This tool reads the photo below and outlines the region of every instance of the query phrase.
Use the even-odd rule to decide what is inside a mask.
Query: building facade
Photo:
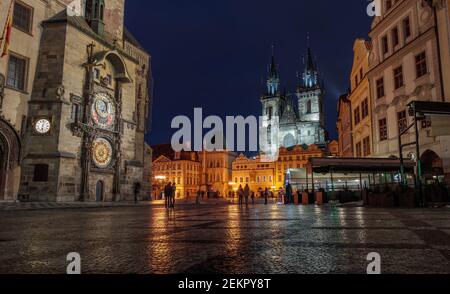
[[[280,146],[278,160],[274,162],[267,162],[261,159],[261,155],[253,158],[249,158],[241,154],[233,164],[233,174],[232,174],[234,190],[238,189],[242,184],[243,188],[247,183],[252,191],[257,192],[266,189],[273,191],[284,188],[286,184],[285,179],[289,170],[306,169],[310,158],[319,158],[327,156],[336,156],[338,152],[338,141],[332,141],[327,144],[325,148],[321,145],[315,145],[303,146],[297,145],[289,148],[281,147]]]
[[[227,151],[198,152],[190,151],[174,152],[170,144],[152,145],[153,155],[153,160],[151,181],[153,184],[153,199],[159,199],[164,185],[168,183],[175,183],[177,190],[176,197],[179,199],[192,199],[196,197],[198,190],[206,193],[211,192],[215,194],[219,197],[226,197],[231,188],[230,185],[232,173],[232,163],[237,157],[236,153]]]
[[[280,147],[292,147],[298,145],[325,144],[326,140],[326,135],[324,127],[323,101],[324,93],[323,85],[319,79],[318,67],[313,60],[311,49],[308,48],[304,71],[300,77],[294,98],[287,93],[283,93],[280,87],[281,83],[278,66],[273,54],[268,74],[266,89],[260,100],[262,104],[262,113],[266,120],[265,123],[266,132],[260,135],[260,141],[265,151],[276,150]]]
[[[272,190],[276,189],[275,171],[275,167],[276,163],[272,162],[264,162],[259,155],[254,158],[249,158],[242,154],[233,162],[232,180],[233,179],[232,185],[235,192],[241,187],[243,188],[247,185],[249,185],[250,190],[256,193],[256,192],[267,189]]]
[[[202,170],[200,158],[196,152],[174,152],[167,148],[167,145],[161,145],[153,147],[154,153],[154,160],[152,166],[152,193],[153,199],[161,199],[163,195],[164,187],[169,183],[176,185],[176,191],[175,196],[177,199],[188,198],[194,198],[200,186],[201,182]]]
[[[19,2],[4,1],[0,2],[0,25],[2,30],[10,11],[13,15],[13,23],[8,55],[0,58],[0,200],[16,200],[20,184],[23,137],[26,130],[26,122],[28,115],[28,104],[35,76],[40,42],[42,32],[39,28],[40,23],[48,16],[48,7],[45,1],[24,0]],[[15,17],[20,14],[24,17]]]
[[[98,0],[86,1],[83,10],[76,13],[68,13],[67,5],[73,1],[52,0],[48,1],[14,1],[14,17],[17,28],[12,32],[11,49],[6,62],[2,60],[1,68],[6,70],[7,87],[2,104],[2,124],[9,121],[11,132],[1,135],[7,143],[1,145],[21,146],[19,155],[10,150],[5,153],[7,158],[17,158],[15,163],[2,168],[2,174],[15,166],[20,166],[20,171],[6,178],[20,179],[20,183],[8,184],[6,189],[8,196],[3,199],[30,201],[116,201],[133,199],[134,190],[138,186],[143,188],[142,195],[150,194],[149,186],[143,184],[145,175],[149,173],[150,166],[146,165],[145,154],[149,152],[144,141],[149,105],[150,56],[124,27],[124,0]],[[11,143],[13,137],[10,133],[16,136],[16,143]],[[6,109],[12,118],[5,118]]]
[[[232,163],[236,160],[237,156],[236,152],[222,151],[215,151],[211,152],[201,152],[202,168],[203,172],[202,176],[202,187],[203,191],[207,191],[215,193],[220,197],[226,197],[226,196],[230,190],[230,183],[232,180]]]
[[[369,157],[372,153],[372,120],[371,97],[369,87],[369,83],[367,75],[368,71],[368,61],[370,50],[370,42],[366,41],[363,39],[357,39],[354,44],[354,58],[351,76],[351,92],[348,98],[351,103],[351,108],[353,117],[352,122],[352,138],[354,154],[355,157]]]
[[[352,115],[352,106],[351,101],[348,99],[349,95],[347,94],[339,96],[337,108],[338,112],[337,126],[338,136],[338,141],[339,157],[344,157],[348,158],[350,157],[354,157],[353,146],[353,136],[352,132],[353,128]]]
[[[369,34],[372,42],[372,48],[369,58],[369,72],[368,76],[371,91],[373,112],[372,121],[374,132],[373,136],[374,156],[381,157],[399,156],[399,134],[412,123],[413,119],[409,115],[407,104],[413,101],[424,101],[449,102],[450,97],[446,97],[444,91],[448,84],[444,79],[443,72],[448,71],[442,67],[443,55],[448,55],[448,50],[442,54],[448,44],[448,35],[438,37],[437,31],[443,32],[448,30],[448,21],[444,21],[448,7],[448,1],[399,0],[401,1],[383,1],[382,16],[375,17]],[[416,154],[414,146],[407,147],[403,150],[404,154],[414,159],[420,157],[422,161],[424,176],[450,179],[450,151],[447,147],[450,143],[450,136],[433,136],[433,128],[430,120],[426,119],[421,122],[419,130],[420,134],[420,154]],[[402,138],[402,143],[415,142],[414,130],[409,130]],[[436,29],[436,18],[441,25]],[[434,16],[441,16],[441,23],[438,18]]]

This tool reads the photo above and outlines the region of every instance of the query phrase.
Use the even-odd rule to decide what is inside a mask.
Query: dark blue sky
[[[306,51],[308,31],[312,49],[316,57],[327,92],[325,100],[326,127],[332,138],[336,138],[336,108],[338,96],[348,89],[353,56],[353,41],[359,37],[367,37],[371,20],[366,13],[367,0],[310,0],[152,0],[148,1],[128,0],[126,7],[126,25],[152,56],[152,68],[154,79],[154,90],[151,134],[146,135],[149,144],[169,143],[174,131],[170,127],[171,119],[178,114],[192,116],[194,107],[202,107],[205,115],[260,115],[261,107],[259,99],[262,89],[261,82],[266,73],[271,53],[271,44],[275,42],[282,83],[289,91],[294,91],[296,82],[296,72],[303,69],[302,58]]]

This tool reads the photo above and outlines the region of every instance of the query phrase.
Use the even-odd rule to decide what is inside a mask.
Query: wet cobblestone
[[[206,205],[198,208],[186,204],[170,211],[158,206],[63,209],[20,211],[0,211],[0,273],[64,273],[67,265],[66,256],[69,252],[78,252],[82,257],[82,273],[141,273],[145,274],[198,273],[226,273],[247,274],[282,273],[350,273],[365,274],[368,263],[365,259],[370,252],[377,252],[382,256],[382,273],[450,273],[450,209],[403,210],[399,209],[339,208],[307,206],[293,206],[259,205],[242,208],[232,205]]]

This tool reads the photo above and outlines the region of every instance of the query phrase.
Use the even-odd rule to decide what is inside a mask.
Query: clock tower
[[[135,186],[145,187],[146,178],[144,153],[146,149],[144,139],[149,106],[150,56],[137,42],[119,19],[123,16],[124,0],[87,0],[85,17],[70,16],[64,11],[43,22],[43,28],[39,59],[28,111],[28,120],[24,140],[21,182],[19,194],[19,199],[31,201],[112,201],[133,200]],[[142,191],[141,195],[145,196],[147,191]]]

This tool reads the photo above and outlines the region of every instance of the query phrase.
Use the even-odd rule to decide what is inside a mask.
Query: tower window
[[[312,104],[311,100],[308,100],[307,103],[306,108],[306,112],[307,114],[311,114],[312,112]]]
[[[99,3],[95,3],[94,6],[94,18],[97,18],[98,16],[99,9],[98,4]]]
[[[33,182],[48,182],[48,176],[49,166],[46,164],[37,164],[34,169]]]
[[[268,145],[272,145],[272,128],[270,124],[267,129],[267,138],[268,136],[267,140],[268,138],[267,142],[268,140]]]

